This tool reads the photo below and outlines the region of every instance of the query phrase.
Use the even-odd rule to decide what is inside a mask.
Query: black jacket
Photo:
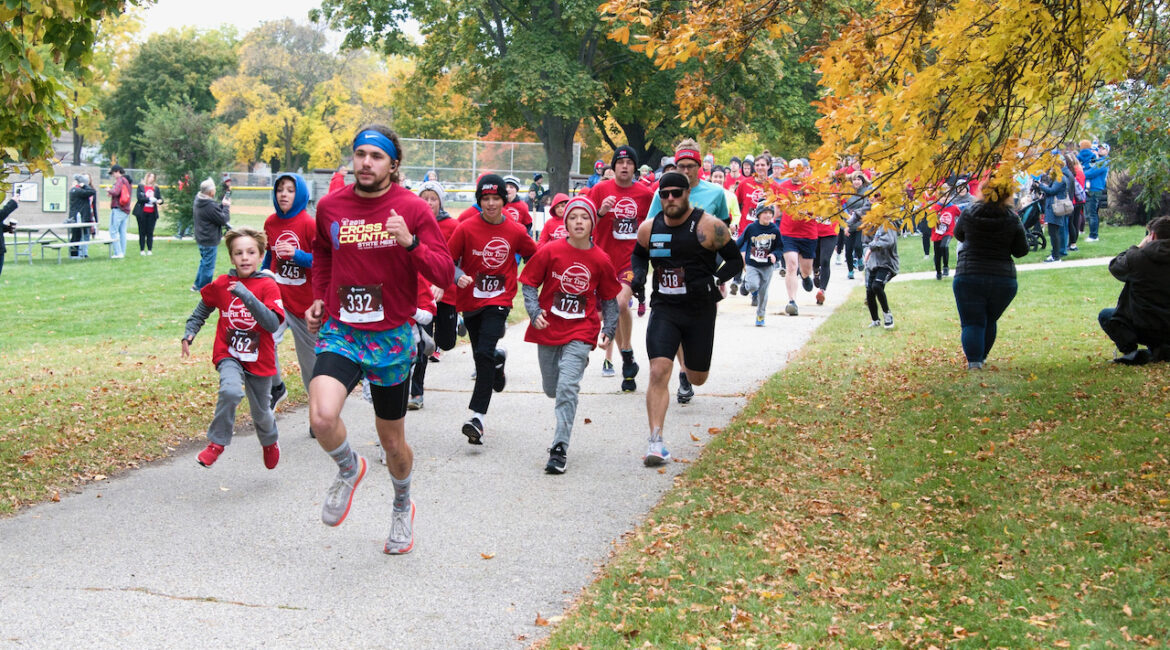
[[[984,275],[1016,278],[1015,264],[1012,257],[1021,258],[1027,255],[1029,250],[1024,229],[1017,215],[1005,206],[985,203],[974,203],[960,215],[954,231],[955,238],[964,245],[958,249],[956,275]]]
[[[69,212],[68,217],[70,221],[76,219],[78,223],[94,223],[98,222],[96,211],[96,190],[90,185],[72,187],[69,191]]]
[[[1141,247],[1133,246],[1113,259],[1109,265],[1110,274],[1125,283],[1117,304],[1117,314],[1123,316],[1136,328],[1141,330],[1163,332],[1170,331],[1170,241],[1155,240]]]
[[[4,224],[0,230],[0,255],[7,251],[5,242],[6,233],[14,232],[14,226],[9,224],[4,223],[12,212],[17,209],[18,204],[14,199],[9,199],[2,205],[0,205],[0,224]]]
[[[152,186],[148,186],[143,183],[137,186],[136,197],[136,202],[131,213],[136,217],[141,219],[144,215],[144,207],[150,204],[146,194],[146,189],[152,189],[156,202],[161,202],[163,198],[160,189],[157,185]],[[155,215],[158,216],[158,208],[155,204]]]

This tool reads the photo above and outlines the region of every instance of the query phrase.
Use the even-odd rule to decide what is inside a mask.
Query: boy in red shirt
[[[246,393],[249,402],[251,415],[261,444],[264,463],[268,469],[275,469],[279,460],[278,433],[274,414],[270,404],[271,382],[275,373],[275,345],[271,334],[277,331],[285,316],[279,289],[271,275],[261,270],[261,251],[265,249],[265,235],[255,230],[246,227],[227,232],[225,242],[235,269],[206,285],[200,290],[201,300],[187,321],[181,347],[184,359],[190,355],[190,344],[212,312],[218,309],[219,315],[213,347],[213,361],[220,375],[218,399],[207,434],[210,444],[196,457],[199,464],[209,468],[232,440],[236,409]]]
[[[545,471],[554,474],[564,474],[568,447],[577,406],[581,378],[588,363],[588,356],[598,341],[599,331],[601,345],[608,343],[617,327],[617,306],[615,300],[621,290],[609,257],[591,242],[591,234],[597,223],[596,210],[589,198],[577,197],[567,202],[565,221],[570,236],[540,248],[526,265],[521,276],[525,305],[530,321],[524,340],[538,344],[538,355],[545,394],[555,400],[556,430]],[[599,311],[604,317],[604,326],[599,319]]]
[[[484,420],[489,407],[492,393],[504,391],[506,381],[504,369],[507,351],[496,346],[504,333],[517,285],[517,254],[527,261],[536,251],[536,245],[522,224],[505,216],[503,211],[507,195],[504,179],[495,174],[486,174],[477,181],[476,200],[483,212],[459,224],[449,243],[451,255],[456,264],[455,275],[458,288],[457,308],[461,313],[472,346],[476,370],[475,384],[469,405],[471,416],[461,428],[470,445],[481,445],[484,433]]]
[[[503,211],[507,217],[521,224],[525,228],[527,233],[531,234],[533,224],[533,220],[527,205],[524,201],[519,198],[520,181],[516,177],[509,175],[504,178],[507,194]]]
[[[304,316],[313,299],[311,278],[312,250],[316,229],[315,219],[306,211],[309,196],[307,184],[299,174],[281,173],[275,180],[273,192],[274,213],[267,218],[264,224],[264,232],[268,243],[263,266],[274,274],[286,312],[285,320],[273,339],[278,347],[286,330],[292,330],[296,354],[304,387],[307,394],[316,358],[315,347],[317,337],[309,333]],[[287,397],[287,390],[282,380],[281,368],[277,357],[270,404],[274,408]]]
[[[814,289],[813,277],[813,263],[817,247],[818,229],[816,222],[807,214],[803,214],[799,209],[799,204],[805,191],[803,179],[809,175],[810,170],[802,161],[794,160],[791,164],[798,174],[797,178],[787,180],[779,185],[779,190],[782,196],[793,204],[784,207],[780,224],[780,230],[783,240],[783,254],[788,272],[785,276],[786,286],[789,301],[784,311],[791,316],[799,315],[795,300],[798,282],[803,284],[804,290],[810,292]]]
[[[590,190],[590,198],[597,207],[597,227],[594,233],[594,241],[610,258],[622,287],[621,293],[618,297],[619,317],[615,340],[606,343],[606,356],[602,366],[603,376],[612,376],[614,372],[612,361],[613,343],[616,342],[622,358],[622,376],[621,391],[633,393],[636,389],[635,378],[639,371],[632,348],[632,317],[629,306],[633,293],[630,287],[633,277],[631,258],[637,239],[638,228],[648,215],[654,196],[653,191],[633,180],[636,167],[636,151],[626,144],[615,149],[612,161],[615,178],[600,182]]]
[[[559,193],[553,198],[549,208],[549,215],[542,227],[538,241],[538,249],[550,242],[567,238],[568,234],[564,224],[564,216],[565,204],[570,200],[567,194]]]

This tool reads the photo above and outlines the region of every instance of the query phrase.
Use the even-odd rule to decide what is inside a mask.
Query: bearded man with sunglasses
[[[636,296],[643,296],[649,268],[653,265],[654,272],[650,305],[652,309],[647,327],[646,346],[650,364],[650,379],[646,399],[650,433],[649,446],[643,461],[647,467],[659,466],[671,460],[663,440],[662,431],[669,402],[669,383],[676,354],[686,361],[682,373],[689,384],[702,385],[707,380],[712,355],[718,302],[723,296],[719,286],[743,270],[744,261],[727,225],[701,208],[690,205],[692,184],[686,175],[672,172],[663,174],[655,201],[662,209],[639,226],[637,243],[632,256],[633,290]]]

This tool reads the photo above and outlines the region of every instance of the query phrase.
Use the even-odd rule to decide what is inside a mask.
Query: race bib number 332
[[[384,319],[382,284],[375,285],[351,285],[339,287],[339,317],[342,322],[351,323],[368,323],[379,322]]]

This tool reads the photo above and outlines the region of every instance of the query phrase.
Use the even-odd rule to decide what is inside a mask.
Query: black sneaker
[[[271,409],[275,412],[276,407],[287,398],[287,390],[285,385],[283,382],[271,388]]]
[[[460,337],[467,337],[467,331],[466,326],[462,317],[458,317],[457,334]]]
[[[811,292],[814,288],[814,283],[812,277],[802,277],[802,286],[806,292]]]
[[[680,385],[677,391],[676,397],[679,404],[688,404],[694,396],[694,391],[692,385],[686,377],[685,373],[679,373]]]
[[[310,428],[309,431],[309,437],[312,439],[316,439],[316,435],[314,431]]]
[[[503,348],[496,348],[496,354],[495,375],[493,385],[493,391],[497,392],[501,392],[505,389],[506,383],[506,378],[504,369],[507,356],[507,351]]]
[[[1150,350],[1142,348],[1127,354],[1119,356],[1112,361],[1116,363],[1133,366],[1144,365],[1150,362],[1152,358]]]
[[[636,383],[635,378],[639,371],[639,365],[635,362],[623,363],[622,368],[623,380],[621,384],[621,388],[622,392],[636,392]]]
[[[472,417],[462,425],[462,432],[468,439],[468,443],[474,445],[482,445],[482,439],[484,432],[484,427],[482,421],[477,417]]]
[[[751,306],[758,306],[758,294],[752,294],[751,299]]]
[[[545,468],[545,472],[551,474],[564,474],[567,461],[567,453],[563,443],[556,443],[553,447],[549,449],[549,459]]]

